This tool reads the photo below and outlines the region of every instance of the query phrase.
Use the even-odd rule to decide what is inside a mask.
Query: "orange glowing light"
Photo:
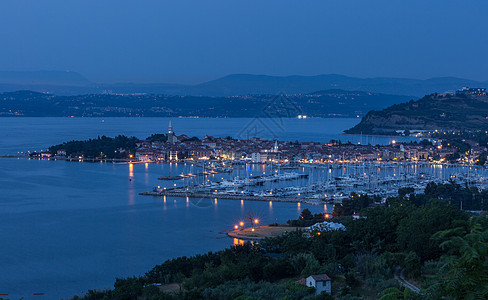
[[[240,226],[244,226],[244,222],[241,221],[239,224]]]
[[[330,218],[330,214],[325,214],[325,218]]]
[[[238,229],[238,225],[235,225],[234,228],[237,229]]]
[[[256,219],[255,218],[254,223],[258,224],[260,222],[258,221],[260,220]]]

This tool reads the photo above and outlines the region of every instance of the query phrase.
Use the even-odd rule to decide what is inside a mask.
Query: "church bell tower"
[[[168,142],[172,144],[176,141],[175,140],[174,131],[173,130],[171,121],[169,121],[168,134],[167,133],[168,138]]]

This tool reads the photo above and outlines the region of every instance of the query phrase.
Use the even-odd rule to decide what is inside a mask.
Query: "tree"
[[[425,206],[423,206],[415,210],[411,211],[407,217],[400,221],[397,230],[397,241],[399,249],[402,249],[407,252],[412,251],[418,255],[422,261],[439,258],[442,252],[439,246],[439,241],[431,239],[432,235],[439,231],[451,228],[454,220],[461,220],[466,218],[464,213],[443,202],[437,201]]]
[[[355,276],[355,272],[352,270],[344,274],[345,278],[345,281],[347,285],[351,287],[355,287],[359,285],[359,281],[357,280]]]
[[[399,196],[402,196],[403,197],[409,194],[413,194],[415,191],[416,190],[412,187],[405,187],[403,188],[399,188],[398,191]]]
[[[406,256],[404,260],[404,264],[405,270],[408,276],[416,278],[421,275],[420,274],[422,265],[420,257],[414,252],[410,251]]]
[[[416,295],[408,289],[406,287],[402,292],[400,289],[393,287],[385,289],[381,292],[379,296],[380,296],[379,300],[397,300],[401,299],[406,300],[415,299]]]
[[[339,204],[334,204],[334,206],[332,214],[333,218],[342,217],[346,215],[346,210],[343,206],[342,204],[338,203]]]
[[[442,249],[454,251],[454,255],[449,262],[445,267],[443,273],[439,275],[439,283],[432,288],[434,291],[439,292],[442,296],[451,297],[458,299],[488,299],[488,229],[484,228],[479,222],[475,222],[466,234],[458,235],[465,229],[460,227],[443,231],[436,234],[435,238],[441,239],[451,236],[448,240],[444,241],[441,245]]]
[[[313,215],[312,214],[308,208],[305,208],[301,213],[300,218],[304,220],[309,220],[313,219]]]
[[[147,140],[145,141],[154,142],[166,142],[168,139],[168,135],[166,134],[153,134],[145,139]]]
[[[485,151],[481,153],[477,158],[476,164],[478,165],[482,165],[486,164],[488,156],[488,151]]]

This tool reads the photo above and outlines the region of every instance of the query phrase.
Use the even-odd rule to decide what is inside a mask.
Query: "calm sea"
[[[65,299],[91,289],[111,287],[115,278],[142,274],[157,264],[174,257],[218,250],[232,245],[234,241],[222,234],[250,213],[258,217],[262,223],[281,222],[297,217],[302,209],[309,208],[314,212],[323,212],[332,207],[262,202],[222,200],[192,200],[138,196],[139,192],[149,190],[158,185],[170,185],[174,183],[157,181],[158,176],[185,172],[189,166],[160,164],[115,165],[110,163],[88,163],[2,158],[0,162],[0,235],[2,239],[0,250],[0,293],[8,293],[10,299],[25,298]],[[166,132],[170,118],[129,119],[125,118],[90,119],[86,118],[0,118],[0,155],[43,149],[66,140],[91,138],[100,135],[112,136],[122,134],[144,138],[155,132]],[[176,133],[202,137],[206,135],[240,137],[251,132],[257,122],[264,122],[259,129],[261,137],[306,141],[325,141],[336,139],[367,142],[365,137],[342,136],[341,132],[355,124],[358,119],[293,119],[280,121],[244,119],[171,119]],[[388,138],[375,138],[368,140],[375,143],[389,142]],[[32,296],[33,293],[45,293],[45,296]]]
[[[332,118],[328,119],[318,118],[299,119],[243,118],[223,118],[217,119],[205,118],[70,118],[0,118],[0,155],[44,149],[51,145],[74,139],[82,139],[95,138],[100,135],[113,136],[120,134],[145,138],[154,133],[166,133],[171,120],[176,134],[185,134],[201,138],[206,135],[219,136],[230,136],[238,138],[245,138],[254,136],[269,139],[328,142],[332,139],[341,140],[345,142],[350,141],[354,143],[388,144],[394,139],[389,137],[342,135],[343,131],[356,125],[360,120],[355,118]]]

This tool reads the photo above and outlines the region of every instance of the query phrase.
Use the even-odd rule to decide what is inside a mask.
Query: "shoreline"
[[[361,134],[351,133],[346,133],[344,132],[340,134],[342,135],[349,136],[361,136],[366,137],[364,136],[377,137],[381,137],[398,138],[402,138],[421,139],[428,139],[428,137],[414,137],[398,135],[390,135],[372,134],[364,134],[366,133]]]
[[[250,228],[245,228],[237,229],[230,231],[224,232],[228,237],[242,240],[251,241],[256,241],[263,240],[269,238],[280,236],[287,232],[298,230],[304,230],[304,227],[299,227],[285,226],[279,225],[281,226],[262,226],[254,227],[254,231]]]
[[[182,163],[197,164],[199,161],[187,161],[183,160],[179,161],[136,161],[125,159],[103,159],[85,158],[81,159],[77,158],[53,157],[31,157],[27,155],[0,155],[0,159],[10,159],[14,158],[21,159],[46,160],[57,161],[84,162],[101,162],[117,164],[163,164]],[[488,168],[488,166],[472,164],[464,164],[444,163],[424,161],[411,161],[406,160],[402,161],[354,161],[332,162],[316,162],[312,163],[304,162],[297,162],[295,167],[312,167],[316,165],[333,165],[356,164],[405,164],[428,165],[435,166],[458,167],[483,168]],[[253,162],[249,162],[242,160],[237,160],[233,161],[225,161],[237,165],[241,165],[245,163],[250,164],[267,165],[272,163]],[[220,162],[220,160],[214,160],[214,162]]]

